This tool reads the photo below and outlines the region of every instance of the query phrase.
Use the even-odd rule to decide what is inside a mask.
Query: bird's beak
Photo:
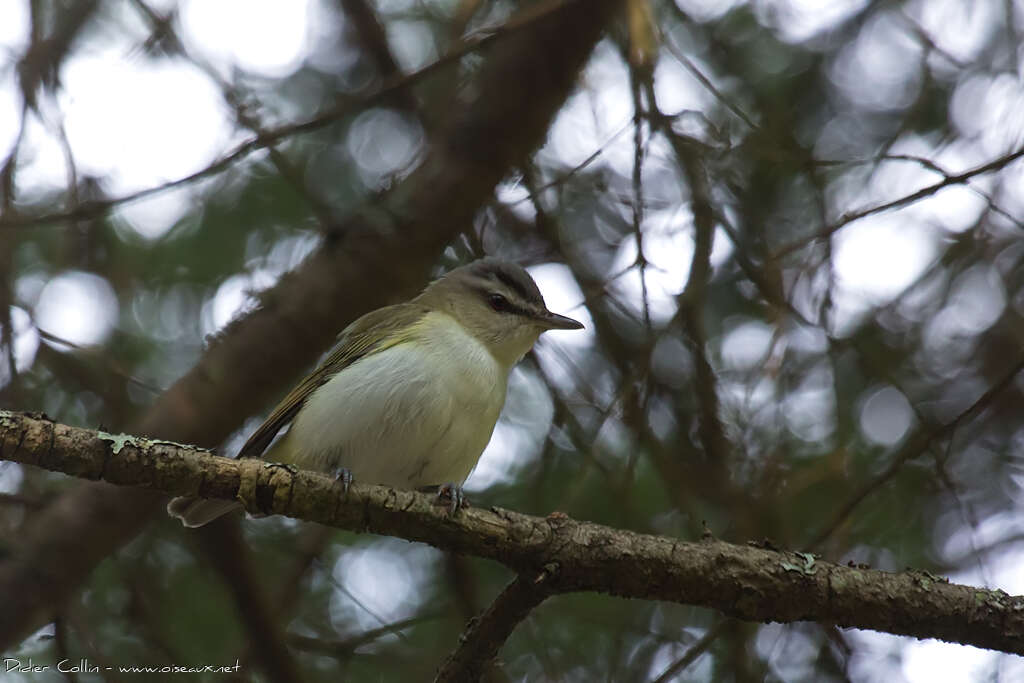
[[[537,317],[537,322],[548,330],[569,330],[584,329],[583,324],[571,318],[548,311],[545,311]]]

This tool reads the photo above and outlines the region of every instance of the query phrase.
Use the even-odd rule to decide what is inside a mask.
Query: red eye
[[[505,297],[499,294],[490,294],[487,299],[490,306],[495,312],[501,312],[509,310],[509,303]]]

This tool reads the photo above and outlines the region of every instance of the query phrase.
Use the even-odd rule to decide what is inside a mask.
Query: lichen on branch
[[[969,644],[1024,655],[1024,597],[1007,595],[1001,591],[954,584],[923,571],[890,572],[831,564],[812,554],[733,544],[709,538],[694,542],[644,534],[574,520],[559,512],[540,518],[497,508],[468,508],[452,516],[429,495],[356,482],[346,495],[334,480],[322,474],[273,466],[258,459],[235,460],[214,456],[205,450],[147,438],[111,435],[57,423],[42,415],[0,411],[0,459],[125,486],[143,487],[169,494],[240,500],[251,513],[285,515],[353,531],[390,535],[500,562],[518,573],[544,572],[549,593],[592,591],[626,597],[668,601],[713,608],[742,620],[788,622],[806,620]]]

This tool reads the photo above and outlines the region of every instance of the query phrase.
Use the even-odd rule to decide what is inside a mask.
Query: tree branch
[[[446,659],[435,678],[435,683],[457,683],[461,681],[476,681],[480,679],[516,626],[524,620],[532,610],[545,600],[552,593],[546,586],[550,573],[546,568],[539,573],[520,574],[507,586],[483,614],[471,620],[460,639],[459,646]],[[557,567],[551,565],[551,571],[557,571]]]
[[[119,485],[144,487],[165,493],[240,500],[251,513],[286,515],[354,531],[366,531],[427,543],[438,548],[495,560],[522,574],[546,573],[545,588],[552,593],[594,591],[625,597],[662,600],[717,609],[727,615],[750,621],[812,621],[924,638],[934,638],[1024,655],[1024,596],[951,583],[926,572],[910,571],[894,573],[821,562],[813,555],[737,545],[710,539],[694,543],[579,522],[557,513],[542,519],[502,509],[469,508],[452,517],[427,494],[356,483],[345,496],[334,479],[317,473],[289,470],[254,459],[236,460],[211,456],[202,450],[170,443],[76,428],[54,422],[44,416],[0,411],[0,458]]]

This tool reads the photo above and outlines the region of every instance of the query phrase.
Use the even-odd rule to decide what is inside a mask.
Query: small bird
[[[462,484],[474,468],[490,438],[505,401],[508,375],[544,331],[582,329],[581,322],[549,311],[535,282],[522,266],[487,257],[450,271],[409,302],[377,309],[357,319],[340,334],[338,344],[326,360],[287,395],[242,447],[237,457],[261,457],[272,461],[333,474],[347,486],[353,479],[397,488],[420,489],[438,486],[439,496],[450,497],[453,512],[462,504]],[[199,527],[240,506],[238,502],[179,496],[170,502],[167,512],[188,527]],[[290,424],[289,430],[274,443],[278,432]]]

